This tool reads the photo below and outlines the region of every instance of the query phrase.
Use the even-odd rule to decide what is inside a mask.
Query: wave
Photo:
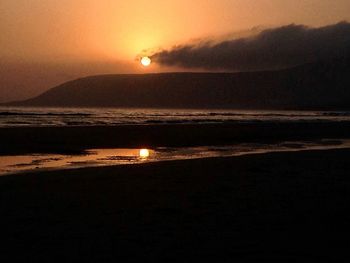
[[[321,122],[350,121],[350,111],[331,111],[327,112],[323,111],[252,111],[216,110],[190,110],[160,109],[109,109],[79,108],[75,109],[55,108],[30,108],[26,109],[20,108],[4,108],[0,110],[0,127],[32,126],[36,127],[43,126],[109,126],[131,124],[176,124],[239,123],[279,122]]]
[[[350,116],[350,112],[325,112],[324,114],[323,112],[323,116],[337,117],[346,116]]]
[[[30,112],[0,112],[0,116],[90,116],[94,114],[86,113],[54,113],[50,112],[46,113]]]

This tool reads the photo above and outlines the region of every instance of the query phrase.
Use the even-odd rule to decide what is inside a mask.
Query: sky
[[[84,76],[98,74],[141,73],[177,71],[215,70],[219,67],[205,67],[192,62],[177,61],[177,57],[169,62],[169,56],[165,59],[164,50],[173,55],[173,51],[185,46],[196,47],[204,41],[213,40],[226,44],[229,39],[235,48],[237,43],[230,40],[245,38],[271,30],[275,33],[282,27],[283,30],[290,29],[303,33],[320,35],[312,29],[336,24],[341,21],[350,21],[350,0],[181,0],[176,1],[164,0],[130,0],[126,1],[110,0],[0,0],[0,102],[29,98],[65,81]],[[141,55],[153,56],[160,61],[145,69],[136,59]],[[236,65],[222,69],[227,70],[243,70],[256,69],[251,67],[242,67]],[[331,27],[332,32],[321,39],[334,38],[333,31],[339,32],[339,27]],[[202,48],[199,52],[202,62],[204,54]],[[348,28],[342,28],[343,35]],[[295,23],[294,27],[284,27]],[[188,57],[188,52],[182,55]],[[342,35],[335,35],[342,39]]]

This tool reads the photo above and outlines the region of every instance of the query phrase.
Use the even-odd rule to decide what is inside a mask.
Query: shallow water
[[[29,126],[33,127],[48,126],[90,126],[103,125],[107,126],[125,124],[146,124],[179,123],[214,123],[237,122],[252,122],[271,121],[275,122],[294,121],[311,121],[315,122],[320,121],[324,122],[327,121],[350,121],[350,111],[271,111],[237,110],[192,110],[170,109],[127,109],[105,108],[38,108],[0,107],[0,127],[18,127]]]
[[[317,141],[287,141],[276,144],[243,143],[234,145],[226,146],[187,147],[186,148],[166,147],[160,147],[152,149],[94,149],[86,150],[83,154],[73,155],[51,154],[37,154],[10,156],[0,156],[0,175],[4,175],[32,171],[51,170],[103,166],[133,164],[138,164],[148,162],[194,159],[214,157],[224,157],[237,156],[251,154],[260,154],[272,152],[283,152],[313,150],[322,150],[350,148],[350,140],[329,140],[325,139]]]

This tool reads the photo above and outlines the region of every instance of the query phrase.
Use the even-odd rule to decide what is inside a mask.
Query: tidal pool
[[[350,140],[333,140],[326,139],[315,141],[287,141],[279,143],[272,143],[268,144],[258,143],[241,143],[233,145],[223,146],[180,147],[159,147],[152,149],[129,149],[125,148],[105,149],[90,149],[85,151],[81,154],[70,155],[58,154],[35,154],[7,156],[0,156],[0,175],[4,175],[34,171],[78,168],[100,166],[122,165],[131,164],[139,164],[147,162],[152,162],[178,160],[218,157],[224,157],[237,156],[251,154],[260,154],[272,152],[283,152],[313,150],[322,150],[350,148]]]

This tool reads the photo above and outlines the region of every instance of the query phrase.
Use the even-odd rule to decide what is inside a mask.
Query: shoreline
[[[0,138],[2,139],[0,151],[0,155],[10,155],[32,153],[79,153],[86,149],[99,148],[141,148],[164,147],[187,147],[196,146],[227,145],[242,142],[275,142],[287,140],[341,139],[350,137],[350,122],[338,122],[332,123],[314,122],[286,123],[260,122],[262,123],[202,124],[174,124],[101,126],[43,127],[30,127],[0,128]]]
[[[273,156],[277,156],[280,158],[288,155],[299,154],[297,153],[306,154],[310,154],[321,155],[328,152],[332,154],[339,152],[342,153],[348,153],[350,157],[350,148],[341,148],[339,149],[330,149],[322,150],[318,149],[314,150],[306,150],[284,151],[279,151],[263,153],[251,153],[234,156],[216,157],[210,157],[189,159],[173,160],[165,160],[152,162],[148,162],[133,164],[114,165],[104,166],[81,167],[79,168],[57,169],[40,171],[29,171],[21,173],[13,174],[6,176],[0,176],[0,181],[5,177],[15,177],[24,178],[28,176],[45,176],[51,173],[55,175],[62,176],[61,174],[65,173],[74,173],[81,174],[81,173],[94,174],[91,172],[98,170],[108,170],[129,169],[141,170],[145,167],[150,166],[163,166],[168,164],[172,166],[180,165],[185,166],[192,162],[199,163],[214,162],[219,161],[226,162],[234,161],[238,158],[237,163],[242,159],[253,159],[256,157],[271,159]]]
[[[320,146],[315,146],[311,148],[301,148],[279,149],[272,149],[258,150],[251,152],[243,152],[239,153],[229,156],[211,156],[177,159],[144,160],[143,162],[131,163],[109,164],[105,165],[97,164],[95,165],[86,163],[82,163],[81,166],[73,167],[66,166],[58,167],[39,168],[34,168],[26,170],[20,170],[12,172],[0,174],[0,177],[7,176],[14,176],[19,175],[34,174],[50,172],[62,172],[79,169],[102,168],[111,168],[121,166],[141,166],[145,164],[151,164],[167,162],[176,162],[196,160],[201,160],[203,161],[213,159],[220,159],[235,158],[243,156],[249,156],[284,153],[312,152],[332,151],[339,150],[350,150],[350,145],[345,145],[337,144],[337,142],[333,142],[336,144],[330,145],[327,141],[324,145]]]

